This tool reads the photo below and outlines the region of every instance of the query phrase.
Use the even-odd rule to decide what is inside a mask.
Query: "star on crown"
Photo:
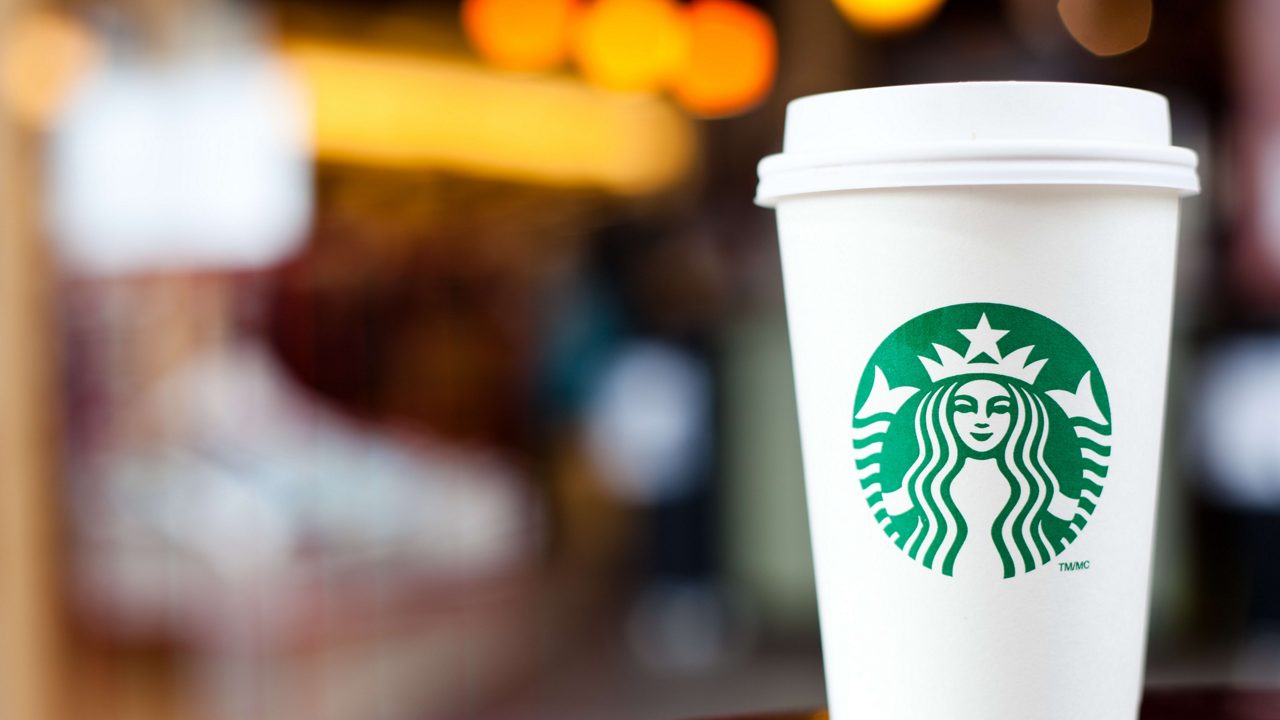
[[[938,361],[922,356],[917,356],[933,382],[962,375],[977,374],[994,374],[1018,379],[1033,385],[1047,358],[1028,363],[1029,356],[1034,347],[1032,344],[1002,356],[997,343],[1009,331],[992,329],[984,312],[975,328],[958,330],[970,341],[969,348],[963,356],[950,348],[934,342],[933,347],[938,357]]]

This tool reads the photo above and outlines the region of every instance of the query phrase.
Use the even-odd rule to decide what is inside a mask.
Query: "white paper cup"
[[[784,153],[762,161],[758,202],[777,207],[830,708],[834,718],[887,720],[1133,720],[1139,704],[1171,314],[1178,198],[1197,191],[1194,153],[1169,146],[1168,104],[1158,94],[1122,88],[1050,83],[971,83],[870,89],[803,98],[789,106]]]

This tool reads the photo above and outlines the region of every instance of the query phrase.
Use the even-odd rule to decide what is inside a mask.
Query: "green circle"
[[[967,544],[984,540],[995,544],[1006,578],[1037,569],[1061,553],[1084,529],[1102,494],[1111,452],[1111,411],[1103,377],[1089,352],[1072,333],[1044,315],[1016,306],[992,303],[968,303],[934,309],[905,322],[881,343],[863,370],[854,404],[853,443],[857,476],[875,520],[897,547],[926,567],[952,576],[958,554]],[[951,497],[951,482],[972,459],[992,460],[1009,485],[1009,495],[991,528],[970,528]]]

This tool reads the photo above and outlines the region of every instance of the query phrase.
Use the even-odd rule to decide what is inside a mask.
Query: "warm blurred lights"
[[[41,11],[21,16],[15,20],[0,48],[0,88],[4,102],[20,123],[33,128],[44,128],[60,109],[70,90],[88,71],[98,57],[97,43],[88,29],[70,16],[49,11]]]
[[[690,122],[659,97],[607,93],[566,78],[494,74],[478,68],[411,55],[384,53],[312,43],[292,43],[286,50],[313,97],[314,140],[318,157],[333,161],[402,168],[439,168],[462,173],[544,184],[603,187],[625,193],[647,193],[679,181],[690,169],[694,139]]]
[[[518,71],[542,71],[555,69],[567,59],[572,25],[579,8],[579,0],[464,0],[462,7],[463,26],[469,40],[480,56],[497,67]]]
[[[863,30],[880,33],[889,33],[905,31],[924,23],[934,15],[943,4],[945,0],[834,0],[836,6],[851,23]]]
[[[694,0],[686,4],[673,0],[464,0],[462,11],[464,29],[478,53],[497,68],[530,71],[555,69],[570,52],[585,80],[606,90],[653,93],[669,91],[693,114],[704,117],[721,117],[741,112],[760,102],[772,87],[777,71],[777,37],[773,21],[762,11],[740,0]]]
[[[687,8],[691,41],[688,64],[674,83],[676,98],[690,111],[703,116],[723,116],[742,111],[760,102],[772,87],[777,68],[777,42],[775,29],[770,18],[759,10],[738,0],[696,0]]]
[[[1153,16],[1153,5],[1151,0],[1059,0],[1058,11],[1065,26],[1074,39],[1095,55],[1104,56],[1118,55],[1132,50],[1144,44],[1148,38]]]
[[[687,61],[689,49],[689,34],[683,8],[673,0],[596,0],[583,13],[575,30],[573,53],[579,68],[590,82],[611,90],[655,92],[667,88]]]

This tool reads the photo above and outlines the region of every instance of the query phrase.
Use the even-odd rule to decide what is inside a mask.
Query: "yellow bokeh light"
[[[572,23],[579,8],[579,0],[464,0],[462,7],[462,22],[469,41],[481,57],[498,67],[518,71],[542,71],[554,69],[563,63],[568,55]]]
[[[61,108],[69,92],[99,58],[97,43],[88,29],[72,17],[50,11],[39,11],[16,18],[0,48],[0,92],[10,112],[24,125],[34,128],[46,127]]]
[[[311,101],[312,135],[316,154],[322,161],[404,169],[432,169],[546,185],[600,187],[629,195],[655,192],[681,181],[691,171],[696,140],[690,119],[662,97],[612,93],[566,77],[508,74],[422,55],[386,52],[315,42],[294,41],[287,44],[285,54],[303,82]]]
[[[926,22],[943,6],[944,0],[834,0],[836,6],[849,21],[859,28],[870,32],[885,33],[901,32],[915,27]]]
[[[688,8],[690,43],[689,62],[674,84],[674,92],[681,104],[694,113],[710,117],[727,115],[745,110],[761,101],[772,87],[777,67],[777,43],[775,27],[769,17],[761,11],[738,0],[696,0]]]
[[[574,35],[574,57],[583,75],[594,84],[611,90],[655,92],[666,88],[686,63],[689,50],[689,31],[682,7],[672,0],[597,0],[582,13]]]

